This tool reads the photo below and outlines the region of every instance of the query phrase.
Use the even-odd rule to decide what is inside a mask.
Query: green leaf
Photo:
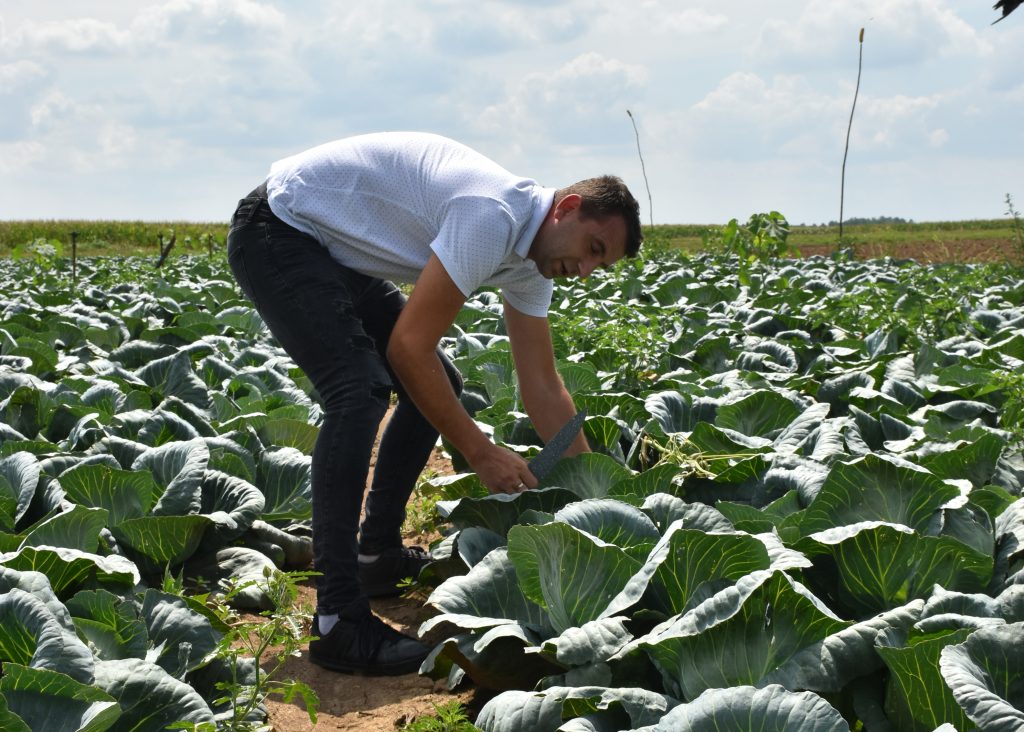
[[[919,600],[846,627],[801,650],[766,676],[761,683],[778,683],[790,689],[803,689],[821,693],[838,693],[858,678],[883,669],[883,663],[875,648],[876,639],[880,633],[889,631],[907,633],[922,615],[923,602]]]
[[[182,598],[150,588],[143,597],[141,614],[151,642],[163,650],[155,662],[176,678],[183,678],[186,672],[194,670],[206,662],[207,656],[217,648],[221,635],[215,631],[206,617],[192,610]]]
[[[585,623],[581,626],[567,629],[560,636],[545,641],[542,646],[543,652],[554,656],[557,662],[567,668],[584,667],[609,660],[634,637],[628,629],[624,618],[605,618]]]
[[[101,507],[109,513],[110,526],[117,526],[125,520],[145,516],[152,509],[160,490],[149,471],[134,471],[118,470],[102,464],[81,464],[61,473],[59,480],[69,499],[82,505]]]
[[[8,530],[13,530],[16,523],[24,517],[30,506],[39,482],[40,472],[39,463],[35,456],[27,452],[19,452],[0,459],[0,513],[0,530],[4,529],[6,523]]]
[[[186,402],[202,409],[208,409],[211,405],[208,391],[206,385],[193,371],[190,357],[185,353],[180,351],[172,355],[152,361],[136,371],[136,375],[159,394],[165,397],[173,395]]]
[[[309,456],[294,448],[279,448],[265,451],[260,457],[257,470],[256,484],[262,491],[265,497],[265,503],[262,519],[268,521],[291,519],[308,519],[311,515],[311,480],[310,471],[311,461]]]
[[[772,685],[762,688],[744,685],[731,688],[708,689],[692,702],[677,706],[660,720],[656,730],[686,730],[690,732],[748,732],[755,729],[764,732],[849,732],[850,728],[840,713],[823,699],[812,692],[792,692],[779,685]]]
[[[692,431],[697,424],[699,416],[691,407],[685,396],[677,392],[666,391],[650,395],[645,399],[645,407],[664,432],[669,434]]]
[[[487,529],[478,527],[471,527],[454,532],[447,536],[431,550],[432,561],[421,573],[419,580],[430,584],[464,574],[481,561],[493,550],[506,545],[505,537]]]
[[[943,681],[939,667],[940,654],[943,648],[961,642],[972,632],[968,628],[931,637],[912,638],[908,641],[907,633],[891,630],[880,633],[876,643],[877,651],[884,661],[890,673],[886,696],[887,715],[897,729],[909,732],[930,732],[943,723],[951,723],[960,731],[974,728]]]
[[[676,481],[682,476],[682,469],[678,466],[667,463],[660,463],[654,467],[616,482],[608,493],[608,497],[621,499],[631,502],[638,498],[643,499],[658,493],[673,494],[681,491]]]
[[[420,635],[443,623],[451,624],[463,630],[483,629],[512,622],[534,629],[546,638],[552,634],[547,613],[525,596],[518,581],[516,570],[505,548],[497,548],[490,552],[465,575],[451,577],[436,588],[426,602],[441,614],[425,622],[420,629]]]
[[[593,450],[612,457],[618,462],[626,462],[620,442],[623,436],[623,431],[618,420],[605,416],[595,416],[587,419],[584,424],[584,434]]]
[[[655,523],[664,535],[675,521],[682,521],[681,528],[696,529],[708,532],[731,532],[735,529],[726,516],[717,509],[702,503],[688,502],[674,495],[662,494],[654,494],[645,499],[642,509]]]
[[[123,658],[144,658],[150,646],[145,623],[140,619],[138,608],[134,600],[127,600],[104,590],[82,590],[68,600],[67,607],[73,618],[76,630],[88,642],[100,660],[113,660]]]
[[[199,512],[201,505],[201,486],[209,460],[209,449],[200,437],[186,442],[174,442],[147,450],[136,458],[132,465],[132,470],[147,470],[152,473],[158,485],[165,488],[151,512],[158,516],[180,516]]]
[[[959,496],[958,490],[922,469],[907,463],[872,454],[847,463],[838,463],[833,466],[817,495],[800,518],[800,529],[805,535],[835,527],[870,521],[877,521],[903,525],[923,533],[927,530],[936,511],[947,502]]]
[[[765,545],[754,537],[734,532],[724,533],[707,533],[701,530],[684,528],[684,520],[677,520],[669,528],[647,558],[645,563],[604,611],[602,616],[610,616],[622,613],[643,598],[642,607],[660,612],[666,617],[685,612],[701,590],[716,590],[754,571],[768,569],[771,563]]]
[[[1000,626],[989,627],[975,631],[962,643],[942,648],[939,663],[940,670],[956,701],[978,728],[990,732],[1009,732],[1021,729],[1024,724],[1024,686],[1020,683],[1024,676],[1024,623],[1019,622]]]
[[[676,701],[670,698],[641,688],[611,688],[583,686],[579,687],[552,687],[541,692],[519,691],[507,691],[489,700],[481,710],[475,722],[476,726],[484,732],[554,732],[562,726],[566,712],[573,717],[572,708],[582,711],[618,707],[626,717],[625,723],[634,726],[654,724]],[[574,706],[573,701],[580,702],[579,706]]]
[[[0,727],[8,732],[32,732],[31,728],[27,725],[23,719],[10,710],[6,699],[2,692],[0,694]]]
[[[137,560],[142,564],[141,568],[145,573],[161,572],[167,567],[177,566],[195,552],[206,531],[213,523],[209,517],[200,515],[180,516],[150,516],[126,520],[111,529],[116,539],[133,553]]]
[[[33,526],[25,535],[22,546],[55,546],[69,548],[91,553],[98,553],[100,532],[108,523],[108,512],[101,508],[90,508],[80,505],[76,505],[67,510],[52,516]]]
[[[541,482],[540,486],[545,488],[555,486],[567,489],[581,498],[601,498],[607,496],[615,484],[632,476],[632,472],[609,456],[598,453],[583,453],[578,455],[561,460]]]
[[[997,463],[1006,444],[1004,439],[990,432],[975,441],[958,445],[953,449],[921,458],[920,463],[939,478],[962,479],[970,480],[974,488],[980,488],[990,483]]]
[[[554,520],[564,522],[601,540],[627,550],[639,549],[642,555],[638,557],[641,561],[660,538],[659,530],[643,511],[622,502],[610,499],[589,499],[569,504],[554,513]]]
[[[0,658],[5,668],[11,663],[64,672],[83,683],[92,680],[94,660],[89,650],[75,635],[73,626],[53,611],[43,600],[19,588],[13,588],[0,595]],[[60,612],[66,617],[66,611],[61,607]]]
[[[207,535],[209,539],[223,545],[241,536],[263,512],[265,504],[264,496],[255,486],[239,478],[218,471],[206,470],[202,484],[202,497],[201,512],[211,518],[213,525]]]
[[[800,410],[793,402],[775,391],[759,390],[737,401],[722,405],[718,409],[715,424],[719,427],[729,429],[745,435],[763,437],[774,439],[777,434],[800,415]]]
[[[9,554],[0,559],[0,564],[21,571],[39,571],[47,577],[55,593],[62,597],[67,596],[86,585],[91,586],[95,583],[108,583],[123,587],[132,587],[140,581],[137,567],[124,557],[113,555],[104,557],[76,550],[57,547],[37,547],[25,546],[13,555]]]
[[[185,576],[200,577],[212,587],[222,586],[226,582],[237,588],[231,593],[231,604],[236,607],[257,610],[270,610],[274,608],[273,602],[266,590],[271,575],[278,572],[272,560],[260,551],[242,546],[229,546],[212,553],[194,556],[184,566]]]
[[[619,593],[633,574],[640,568],[640,562],[618,547],[605,543],[566,524],[556,522],[540,526],[517,526],[510,529],[508,536],[508,554],[514,565],[524,594],[549,612],[554,628],[560,632],[598,618],[611,599]]]
[[[985,588],[992,574],[993,560],[992,555],[983,555],[955,539],[920,535],[905,526],[880,522],[863,522],[816,533],[797,542],[794,547],[812,559],[816,569],[807,572],[808,581],[840,608],[855,616],[865,616],[900,606],[912,599],[927,597],[936,584],[952,590],[975,592]]]
[[[274,446],[292,447],[307,455],[311,454],[319,432],[319,428],[304,421],[286,418],[269,419],[261,426],[257,428],[257,433],[265,445]]]
[[[802,650],[843,629],[850,624],[836,618],[826,607],[803,587],[779,571],[758,571],[746,575],[734,585],[722,590],[677,619],[665,623],[637,642],[660,671],[667,691],[678,698],[693,699],[706,689],[757,683]]]
[[[28,725],[25,729],[44,730],[69,730],[77,732],[101,732],[110,728],[121,715],[120,707],[110,695],[95,687],[78,681],[67,675],[53,670],[29,667],[14,663],[3,663],[4,674],[0,681],[0,698],[6,698],[10,710],[15,713]],[[13,728],[3,724],[5,730]],[[0,725],[4,721],[0,714]]]
[[[157,665],[138,659],[122,659],[111,661],[103,661],[96,664],[95,686],[113,697],[121,707],[122,715],[118,721],[118,728],[134,730],[150,729],[161,730],[173,722],[213,723],[214,719],[210,708],[198,693],[187,684],[174,678]]]
[[[492,627],[480,634],[463,634],[446,640],[437,652],[458,666],[480,687],[497,691],[535,685],[540,679],[562,670],[543,655],[526,651],[538,642],[538,638],[525,627],[517,624],[503,624]]]
[[[577,500],[579,496],[563,488],[541,488],[514,494],[496,494],[479,497],[468,496],[454,501],[439,501],[436,505],[439,514],[459,528],[477,526],[489,529],[502,536],[506,535],[511,527],[517,523],[520,515],[529,510],[551,513],[568,504]]]
[[[777,453],[791,454],[797,451],[813,432],[819,428],[828,416],[830,409],[829,404],[814,403],[791,421],[774,439],[774,447]],[[857,408],[851,406],[851,411]]]

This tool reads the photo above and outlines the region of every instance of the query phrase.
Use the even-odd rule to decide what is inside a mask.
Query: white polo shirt
[[[433,252],[466,298],[481,286],[498,287],[509,304],[524,314],[545,317],[550,306],[552,285],[526,256],[534,237],[552,204],[555,189],[541,187],[533,180],[515,176],[482,155],[461,144],[438,135],[409,132],[385,132],[352,137],[325,144],[273,163],[267,183],[270,208],[279,219],[319,240],[339,263],[367,275],[398,282],[415,282]]]

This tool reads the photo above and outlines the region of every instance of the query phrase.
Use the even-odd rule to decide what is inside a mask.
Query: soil
[[[311,664],[305,651],[300,656],[290,659],[278,673],[278,678],[299,680],[311,687],[320,699],[316,730],[350,730],[362,732],[394,732],[418,717],[434,714],[434,707],[456,700],[471,710],[478,710],[486,694],[472,689],[448,693],[442,685],[418,674],[390,677],[366,677],[333,673]],[[913,259],[922,263],[946,263],[991,262],[1004,260],[1009,253],[1008,249],[990,240],[959,240],[954,249],[938,248],[931,242],[857,246],[855,252],[858,259],[889,257],[896,259]],[[373,611],[394,627],[413,636],[419,625],[427,616],[421,603],[413,599],[396,598],[372,601]],[[297,732],[314,729],[301,702],[290,704],[268,700],[269,722],[275,732]],[[426,469],[437,475],[448,475],[454,473],[451,462],[436,448]],[[310,583],[300,588],[299,606],[315,607],[315,591]],[[828,246],[807,246],[800,249],[803,256],[832,254],[833,248]],[[426,545],[436,536],[407,536],[406,543]]]
[[[863,260],[890,257],[894,259],[911,259],[923,264],[966,263],[979,263],[1004,261],[1015,258],[1014,242],[988,239],[958,239],[954,246],[946,246],[939,243],[927,241],[912,241],[897,243],[871,244],[859,244],[854,247],[857,259]],[[835,247],[827,245],[800,246],[801,256],[827,256],[833,253]]]

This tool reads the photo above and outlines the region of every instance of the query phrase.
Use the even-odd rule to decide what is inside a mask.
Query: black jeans
[[[234,276],[279,343],[313,382],[325,413],[312,456],[312,489],[314,568],[317,572],[318,612],[356,614],[368,606],[358,584],[357,552],[373,554],[402,545],[400,529],[404,520],[406,503],[439,435],[410,400],[387,362],[386,349],[390,335],[406,299],[393,283],[359,273],[336,262],[314,238],[281,221],[270,210],[263,185],[238,203],[227,239],[228,257]],[[374,440],[394,390],[398,401],[380,442],[372,485],[366,499],[366,512],[361,527],[359,521]],[[439,348],[438,353],[456,393],[461,392],[462,377]]]

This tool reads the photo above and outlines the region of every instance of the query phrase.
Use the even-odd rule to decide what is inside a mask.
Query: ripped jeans
[[[358,273],[336,262],[314,238],[279,220],[270,209],[263,185],[241,201],[233,217],[227,241],[229,263],[237,281],[281,346],[312,381],[325,413],[312,455],[312,515],[314,554],[319,613],[357,613],[368,604],[358,585],[357,553],[374,554],[402,544],[400,530],[410,495],[439,435],[410,400],[387,362],[386,350],[390,334],[407,299],[393,283]],[[393,390],[398,401],[381,439],[363,522],[359,523],[373,445]],[[462,378],[439,348],[438,353],[456,393],[461,392]]]

